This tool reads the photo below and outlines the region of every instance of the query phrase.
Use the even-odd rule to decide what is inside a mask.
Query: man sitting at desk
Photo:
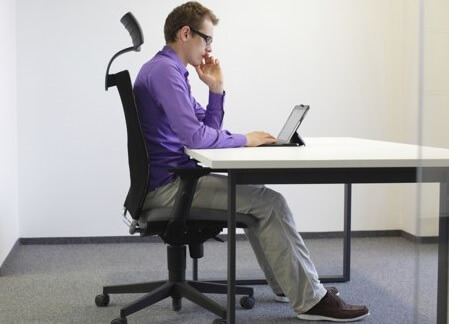
[[[167,169],[196,166],[184,152],[184,147],[195,148],[220,148],[254,146],[277,141],[272,135],[264,132],[252,132],[245,135],[231,133],[222,129],[224,99],[225,95],[220,62],[211,55],[213,30],[218,21],[214,13],[197,2],[188,2],[174,9],[166,19],[164,29],[166,46],[141,68],[134,85],[134,90],[142,127],[150,154],[150,182],[143,209],[172,206],[180,181]],[[369,315],[368,307],[345,304],[337,295],[337,288],[326,288],[320,283],[315,267],[310,258],[309,253],[301,237],[297,232],[292,213],[282,195],[263,186],[237,186],[236,212],[251,214],[258,219],[257,225],[244,230],[277,301],[290,303],[298,318],[309,320],[354,321]],[[209,175],[199,179],[192,207],[199,208],[227,209],[227,180],[225,176]],[[188,79],[189,74],[186,68],[188,64],[194,66],[199,77],[209,88],[209,103],[206,111],[192,96]]]

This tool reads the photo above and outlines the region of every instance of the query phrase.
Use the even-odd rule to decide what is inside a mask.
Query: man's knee
[[[269,201],[275,206],[278,208],[284,208],[287,204],[287,202],[284,196],[280,193],[279,192],[269,188],[266,188],[267,191],[265,197],[262,199],[266,199]]]

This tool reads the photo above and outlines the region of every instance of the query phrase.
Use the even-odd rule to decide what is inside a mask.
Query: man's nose
[[[211,44],[209,45],[207,45],[206,48],[206,52],[210,53],[211,51],[212,53],[212,48]]]

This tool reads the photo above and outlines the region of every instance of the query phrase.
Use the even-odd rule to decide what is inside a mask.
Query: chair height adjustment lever
[[[138,222],[137,220],[133,220],[131,223],[131,224],[129,228],[129,233],[132,235],[136,233],[140,233],[141,232],[139,226]]]
[[[124,207],[123,212],[121,216],[122,216],[122,220],[128,227],[131,226],[132,221],[130,217],[127,214],[127,209],[125,208]]]
[[[127,212],[127,209],[125,208],[124,207],[122,216],[122,220],[129,228],[129,233],[132,235],[136,233],[141,233],[141,229],[139,227],[138,221],[130,218]]]

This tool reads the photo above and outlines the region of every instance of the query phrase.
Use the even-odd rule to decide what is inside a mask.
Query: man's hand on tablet
[[[247,139],[247,141],[246,146],[251,147],[253,147],[258,146],[264,144],[271,144],[276,142],[277,140],[275,137],[268,133],[259,131],[255,131],[245,135]]]

